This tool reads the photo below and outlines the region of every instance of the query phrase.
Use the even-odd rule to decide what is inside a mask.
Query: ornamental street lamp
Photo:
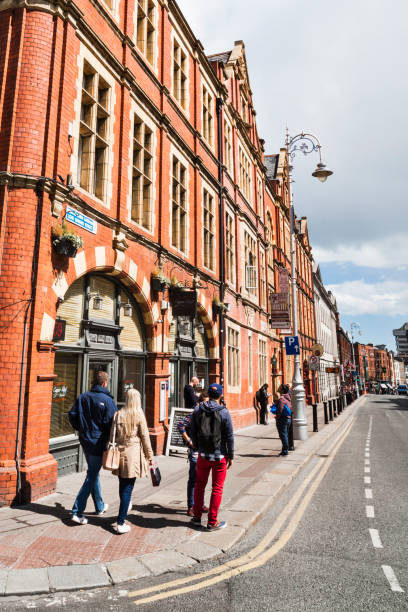
[[[356,371],[357,370],[355,362],[354,343],[354,331],[358,330],[358,335],[362,335],[362,332],[360,326],[358,322],[352,322],[350,325],[351,338],[352,342],[352,356],[354,371]],[[354,379],[354,373],[353,375],[353,380],[355,388],[356,394],[356,398],[360,397],[359,396],[359,388],[357,378],[357,374]]]
[[[322,182],[325,182],[329,176],[333,174],[322,162],[321,151],[321,145],[317,137],[312,134],[302,132],[294,137],[290,137],[287,129],[286,134],[286,147],[288,158],[289,184],[291,183],[291,177],[292,167],[290,161],[294,158],[297,151],[301,151],[305,155],[314,152],[318,152],[320,161],[312,175],[317,178]],[[305,411],[305,392],[300,367],[300,354],[296,354],[294,358],[294,374],[292,382],[293,431],[293,439],[306,440],[308,436],[307,427],[307,421]],[[297,303],[296,255],[295,230],[295,219],[292,190],[290,188],[290,208],[291,230],[291,269],[293,328],[293,335],[298,336]]]

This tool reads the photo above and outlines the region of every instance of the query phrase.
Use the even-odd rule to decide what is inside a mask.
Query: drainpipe
[[[217,98],[216,103],[217,129],[218,166],[219,200],[219,270],[220,286],[219,291],[220,297],[220,301],[224,303],[225,285],[225,260],[224,237],[224,217],[225,213],[224,209],[223,186],[223,163],[222,128],[222,112],[223,102],[222,98]],[[221,310],[219,314],[219,336],[220,358],[220,383],[224,388],[224,358],[225,336],[225,321],[224,314]]]
[[[37,198],[37,204],[35,234],[31,280],[31,295],[27,303],[24,317],[23,340],[21,357],[20,376],[17,422],[15,453],[15,462],[17,475],[16,498],[17,505],[21,504],[22,499],[21,462],[21,455],[20,434],[23,410],[24,390],[24,382],[26,359],[26,352],[28,324],[30,310],[35,301],[38,271],[38,266],[39,250],[41,234],[41,223],[43,204],[43,200],[44,178],[42,178],[36,184],[35,191]]]

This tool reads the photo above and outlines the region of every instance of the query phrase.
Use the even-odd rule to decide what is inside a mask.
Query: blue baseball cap
[[[222,396],[223,392],[223,389],[221,385],[217,383],[212,383],[209,387],[208,392],[210,396],[215,397],[217,398]]]

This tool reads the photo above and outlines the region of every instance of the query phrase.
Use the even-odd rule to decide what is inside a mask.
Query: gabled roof
[[[264,162],[266,169],[267,178],[270,180],[275,180],[277,176],[277,171],[279,159],[279,154],[274,154],[276,155],[265,155],[264,158]]]
[[[224,64],[228,62],[231,55],[232,51],[228,51],[222,53],[214,54],[207,56],[207,59],[211,62],[219,62]]]

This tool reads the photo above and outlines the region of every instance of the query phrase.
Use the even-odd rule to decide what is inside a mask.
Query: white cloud
[[[387,268],[403,270],[408,269],[408,242],[407,235],[397,234],[378,239],[364,242],[363,244],[355,245],[338,244],[332,248],[328,248],[315,246],[313,249],[314,258],[320,263],[351,263],[358,266],[366,266],[372,268]]]
[[[408,315],[408,282],[391,281],[387,281],[379,283],[367,283],[363,280],[344,281],[339,284],[332,284],[327,286],[328,290],[332,291],[336,298],[338,307],[340,312],[345,315],[361,315],[365,314],[389,316]]]

